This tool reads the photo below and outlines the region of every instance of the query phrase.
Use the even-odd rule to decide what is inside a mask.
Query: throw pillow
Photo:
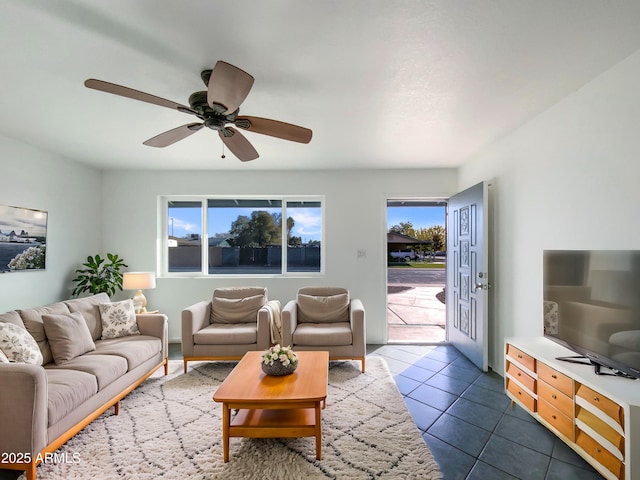
[[[123,301],[103,304],[99,304],[102,323],[102,339],[118,338],[124,336],[140,334],[137,323],[135,311],[132,300],[128,299]]]
[[[9,360],[2,350],[0,350],[0,363],[9,363]]]
[[[81,313],[75,311],[75,313],[56,315],[46,314],[42,316],[44,327],[49,343],[55,363],[60,364],[68,361],[90,351],[95,350],[95,346],[86,322]]]
[[[299,318],[300,322],[322,323],[345,322],[349,321],[349,293],[342,293],[342,294],[322,296],[318,296],[303,294],[298,294],[297,298]]]
[[[26,329],[10,323],[0,322],[0,348],[10,362],[35,364],[42,365],[43,357],[41,352],[36,342]]]
[[[257,311],[266,303],[265,295],[257,295],[237,299],[233,299],[220,297],[214,297],[212,301],[211,323],[221,323],[225,324],[238,323],[257,323]]]

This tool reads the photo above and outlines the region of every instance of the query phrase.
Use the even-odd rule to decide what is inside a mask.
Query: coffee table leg
[[[321,460],[322,456],[321,455],[322,442],[321,435],[321,402],[316,402],[315,411],[315,424],[316,436],[315,434],[316,440],[316,456],[317,460]]]
[[[222,421],[223,439],[223,459],[225,463],[229,461],[229,440],[230,418],[230,409],[228,403],[223,403],[222,413],[223,415]]]

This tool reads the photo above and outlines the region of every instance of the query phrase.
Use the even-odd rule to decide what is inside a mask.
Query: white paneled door
[[[448,341],[483,371],[488,371],[488,292],[490,279],[488,269],[488,182],[482,182],[450,198],[448,205],[447,226],[447,276],[446,287],[447,331]]]

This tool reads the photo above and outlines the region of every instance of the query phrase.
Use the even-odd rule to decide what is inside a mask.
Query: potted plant
[[[107,293],[110,297],[115,293],[116,289],[122,290],[123,275],[119,270],[124,267],[128,267],[120,257],[116,254],[107,253],[107,259],[102,258],[99,254],[87,257],[87,262],[82,264],[85,268],[76,270],[77,276],[72,281],[77,283],[71,295],[78,296],[84,292],[88,292],[92,294],[97,294],[103,292]]]
[[[275,376],[287,375],[293,373],[297,367],[298,363],[298,358],[296,354],[290,346],[284,347],[277,344],[264,351],[261,358],[261,367],[265,374]]]

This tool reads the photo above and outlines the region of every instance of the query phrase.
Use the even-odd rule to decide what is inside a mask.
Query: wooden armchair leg
[[[168,374],[168,370],[169,366],[168,362],[168,358],[165,358],[164,369],[164,375],[167,376]]]
[[[185,359],[183,359],[184,368],[184,372],[186,375],[187,371],[187,360]]]

